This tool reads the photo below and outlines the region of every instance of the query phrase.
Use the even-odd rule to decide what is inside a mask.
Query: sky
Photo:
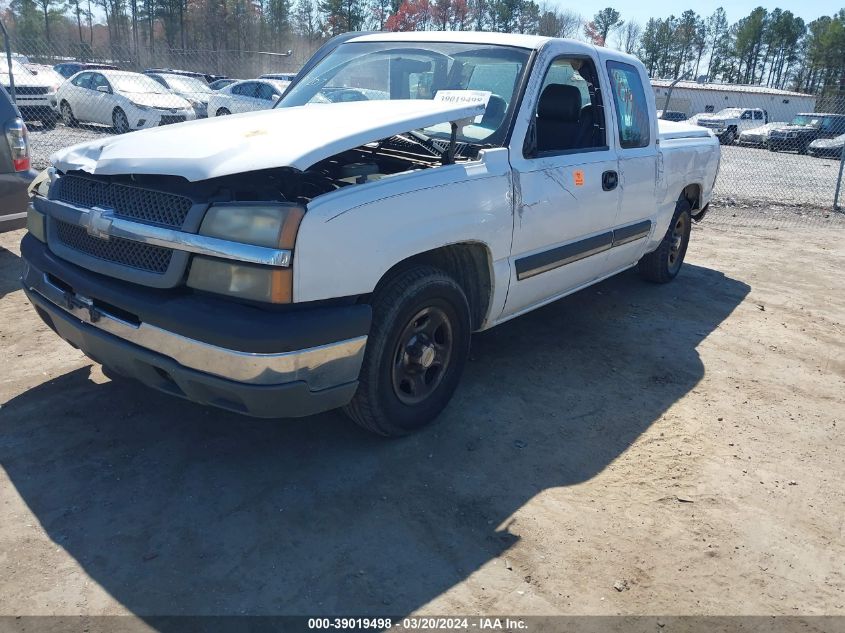
[[[726,11],[729,22],[732,23],[747,15],[759,5],[767,9],[781,8],[787,10],[809,22],[823,15],[830,15],[845,7],[845,0],[785,0],[781,2],[754,0],[693,0],[668,2],[657,0],[586,0],[573,5],[568,2],[548,2],[565,9],[569,8],[586,18],[591,16],[604,7],[610,6],[620,11],[623,19],[633,19],[643,25],[652,17],[666,18],[671,14],[678,16],[686,9],[692,9],[704,17],[708,16],[721,5]]]

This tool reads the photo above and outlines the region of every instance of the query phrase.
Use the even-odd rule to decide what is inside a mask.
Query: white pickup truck
[[[700,114],[695,116],[692,121],[697,125],[708,128],[719,138],[720,142],[726,145],[732,145],[742,133],[765,125],[769,122],[767,110],[759,108],[744,108],[730,107],[713,114]]]
[[[67,341],[113,371],[175,395],[254,416],[291,418],[342,406],[359,425],[386,436],[412,432],[437,416],[454,393],[469,353],[471,332],[490,328],[636,265],[647,280],[666,283],[679,274],[693,221],[706,213],[721,157],[717,140],[704,128],[658,120],[645,69],[635,58],[575,41],[522,35],[427,32],[360,34],[327,49],[298,76],[275,109],[181,124],[80,144],[57,154],[36,189],[22,246],[25,291],[46,323]]]

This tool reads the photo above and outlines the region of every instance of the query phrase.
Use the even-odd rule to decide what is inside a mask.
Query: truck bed
[[[671,139],[692,138],[705,138],[711,135],[711,132],[706,128],[684,122],[675,122],[663,120],[658,120],[659,139],[662,141]]]

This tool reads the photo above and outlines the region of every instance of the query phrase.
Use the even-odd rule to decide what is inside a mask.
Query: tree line
[[[36,47],[83,59],[107,53],[120,61],[139,61],[155,52],[283,51],[294,49],[294,62],[301,63],[327,38],[343,32],[361,30],[484,30],[576,38],[635,54],[643,61],[652,77],[673,79],[706,77],[708,81],[754,84],[826,95],[845,94],[845,10],[807,22],[787,10],[758,8],[731,24],[723,8],[706,17],[691,9],[665,18],[651,18],[644,24],[626,19],[614,8],[606,8],[591,17],[534,0],[11,0],[2,17],[20,52],[40,53]]]

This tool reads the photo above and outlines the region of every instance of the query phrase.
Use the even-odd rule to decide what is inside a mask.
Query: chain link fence
[[[294,74],[320,44],[298,39],[267,50],[190,50],[145,46],[143,41],[127,46],[93,46],[87,43],[54,46],[39,38],[11,37],[16,100],[29,125],[34,167],[45,168],[51,154],[59,149],[94,138],[194,119],[272,107],[286,86],[285,74]],[[822,97],[758,86],[744,86],[653,80],[653,90],[663,118],[693,123],[709,128],[722,142],[722,162],[714,194],[714,206],[726,207],[742,214],[768,208],[830,211],[845,206],[845,186],[837,189],[845,146],[845,94]],[[11,84],[5,54],[0,61],[0,79],[7,90]]]
[[[652,84],[662,118],[696,124],[710,129],[720,140],[722,152],[721,166],[714,193],[714,204],[739,209],[757,209],[774,207],[832,210],[842,207],[842,192],[837,188],[841,178],[841,159],[845,142],[845,94],[822,97],[758,86],[710,84],[687,81],[673,82],[656,80]]]

